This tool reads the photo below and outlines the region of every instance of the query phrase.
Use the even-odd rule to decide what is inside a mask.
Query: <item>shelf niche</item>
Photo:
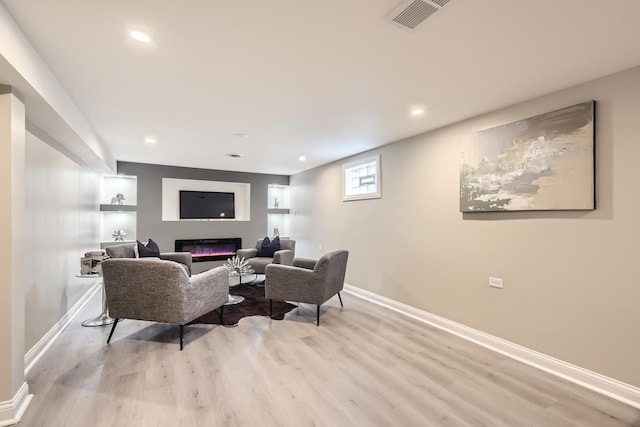
[[[267,224],[267,235],[273,236],[276,228],[278,229],[280,238],[290,238],[290,189],[288,185],[274,184],[269,184],[268,187]]]
[[[119,244],[136,242],[137,206],[137,177],[133,176],[117,175],[113,176],[103,176],[100,200],[101,229],[100,234],[101,248]],[[116,230],[123,230],[126,234],[125,241],[115,241],[113,235]],[[114,203],[118,198],[118,193],[123,196],[122,204]]]

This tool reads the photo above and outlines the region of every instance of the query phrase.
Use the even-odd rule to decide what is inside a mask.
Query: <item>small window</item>
[[[364,199],[377,198],[381,198],[380,185],[380,156],[376,155],[370,157],[359,159],[343,165],[343,201]]]

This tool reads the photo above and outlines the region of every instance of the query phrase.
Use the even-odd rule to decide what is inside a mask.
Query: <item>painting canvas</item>
[[[594,134],[594,123],[595,101],[590,101],[475,133],[467,150],[463,151],[460,175],[460,212],[554,210],[586,210],[595,209]]]

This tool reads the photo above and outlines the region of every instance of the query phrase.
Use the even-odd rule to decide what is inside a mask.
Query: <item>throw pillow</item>
[[[160,251],[158,245],[150,238],[146,244],[146,245],[139,241],[137,241],[137,247],[140,258],[145,257],[160,257]]]
[[[277,235],[271,242],[268,237],[265,237],[262,243],[258,256],[263,257],[273,257],[275,252],[281,249],[280,245],[280,241]]]

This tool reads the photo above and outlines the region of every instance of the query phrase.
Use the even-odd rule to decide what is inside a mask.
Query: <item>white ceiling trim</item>
[[[100,140],[85,117],[52,73],[3,6],[0,3],[0,60],[6,61],[3,68],[12,67],[21,78],[11,82],[25,102],[27,120],[34,124],[40,129],[47,129],[50,136],[73,153],[87,165],[102,172],[115,172],[116,162],[110,151]],[[57,117],[56,124],[52,124],[52,116]]]

